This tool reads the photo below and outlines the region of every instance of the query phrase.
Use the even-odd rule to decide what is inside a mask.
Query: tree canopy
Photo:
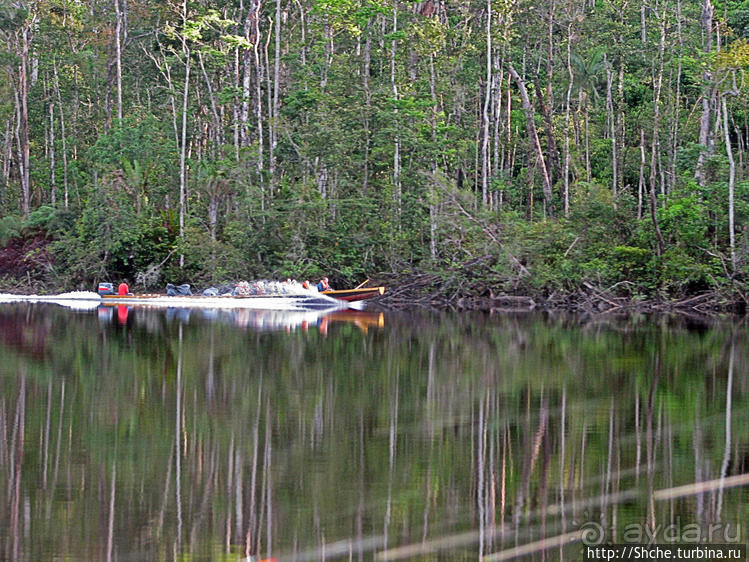
[[[240,277],[314,277],[324,273],[340,284],[385,272],[450,271],[501,290],[553,292],[572,289],[585,282],[640,293],[684,294],[713,288],[745,294],[749,239],[747,235],[749,143],[749,1],[605,0],[422,0],[233,0],[156,3],[140,0],[18,0],[0,7],[0,242],[45,234],[51,259],[43,268],[27,261],[28,268],[53,283],[85,287],[104,279],[211,282]]]

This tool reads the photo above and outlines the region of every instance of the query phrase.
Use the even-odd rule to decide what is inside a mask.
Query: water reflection
[[[96,310],[100,323],[104,325],[112,324],[116,318],[116,323],[121,326],[127,325],[130,317],[137,317],[133,322],[142,325],[152,325],[155,319],[165,318],[167,322],[190,323],[191,320],[224,323],[240,328],[258,331],[293,331],[299,329],[306,331],[316,326],[322,334],[327,334],[328,327],[333,323],[349,323],[356,326],[365,333],[371,328],[384,328],[384,313],[354,309],[330,311],[310,310],[303,311],[295,310],[218,309],[203,308],[193,309],[182,307],[155,309],[147,306],[129,305],[102,305]]]
[[[26,306],[0,307],[0,479],[0,559],[155,559],[234,560],[251,556],[284,560],[397,559],[580,559],[581,541],[625,542],[634,538],[708,538],[716,542],[743,541],[749,465],[747,330],[721,321],[694,329],[677,319],[446,315],[328,316],[312,320],[199,313],[177,318],[164,311],[129,309],[125,325],[115,309],[75,315],[61,308]]]

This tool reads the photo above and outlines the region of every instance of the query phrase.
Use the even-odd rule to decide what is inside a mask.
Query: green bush
[[[704,205],[699,199],[695,193],[674,196],[669,198],[665,206],[658,209],[657,213],[663,235],[686,250],[690,248],[694,249],[708,244],[706,238],[708,230],[708,214]]]
[[[0,244],[6,244],[8,240],[19,235],[22,227],[22,219],[14,215],[7,215],[7,216],[0,218]]]
[[[624,245],[613,247],[612,253],[612,257],[615,261],[618,272],[623,278],[630,279],[640,279],[649,272],[648,268],[653,256],[653,251],[644,248]]]
[[[661,271],[662,287],[673,296],[677,296],[706,290],[712,287],[714,275],[720,275],[719,265],[713,262],[703,262],[688,253],[684,248],[674,246],[667,249],[662,258],[662,266]]]

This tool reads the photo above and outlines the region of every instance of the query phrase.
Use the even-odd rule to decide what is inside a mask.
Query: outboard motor
[[[115,294],[114,289],[112,283],[100,282],[98,285],[97,293],[101,296],[107,295],[111,295]]]

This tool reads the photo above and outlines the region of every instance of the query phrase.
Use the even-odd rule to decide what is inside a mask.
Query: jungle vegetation
[[[143,288],[184,281],[207,284],[233,279],[330,276],[342,286],[371,276],[428,273],[463,291],[549,295],[591,286],[630,296],[656,295],[675,299],[709,290],[747,301],[749,184],[749,2],[742,0],[274,0],[4,0],[0,6],[0,270],[5,286],[21,281],[65,288],[91,288],[96,281],[127,279]]]

